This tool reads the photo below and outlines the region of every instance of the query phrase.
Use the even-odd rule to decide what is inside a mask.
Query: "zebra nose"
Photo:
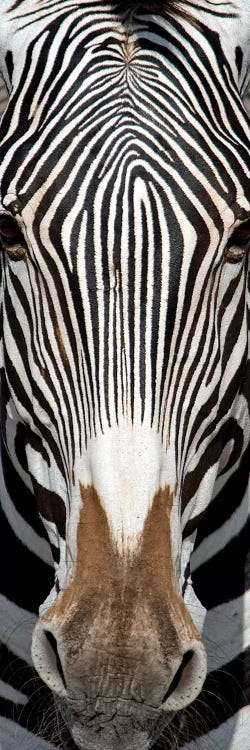
[[[66,695],[67,687],[57,641],[51,630],[38,625],[35,629],[32,641],[32,658],[36,669],[44,682],[56,693],[62,697]]]
[[[161,708],[166,711],[176,711],[186,707],[198,696],[202,688],[206,674],[207,668],[207,659],[205,649],[201,641],[194,640],[180,658],[179,663],[175,664],[175,670],[167,690],[162,700],[162,704]]]
[[[149,680],[148,678],[145,696],[150,704],[155,689],[154,704],[163,711],[170,712],[180,710],[190,704],[200,692],[206,675],[207,662],[205,649],[201,641],[194,639],[188,643],[186,650],[180,656],[173,660],[171,672],[166,692],[161,699],[160,681],[157,690],[154,684],[153,674]],[[62,697],[67,697],[67,679],[67,675],[64,670],[60,653],[60,645],[52,631],[48,628],[39,623],[35,628],[32,645],[32,655],[35,667],[43,680],[56,694]],[[72,675],[68,663],[69,681]],[[162,674],[157,677],[162,680]],[[158,692],[158,699],[155,697]]]

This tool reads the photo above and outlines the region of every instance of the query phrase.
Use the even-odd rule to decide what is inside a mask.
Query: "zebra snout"
[[[77,747],[82,750],[140,750],[150,747],[152,737],[156,738],[171,720],[172,713],[187,706],[200,692],[206,673],[206,656],[204,647],[199,640],[193,639],[176,652],[171,653],[171,643],[168,665],[161,663],[155,642],[155,654],[152,645],[145,656],[145,645],[139,654],[139,641],[132,654],[127,643],[116,645],[110,643],[102,644],[96,638],[76,656],[67,654],[67,647],[60,639],[60,633],[57,639],[50,628],[39,620],[33,639],[33,657],[35,665],[42,678],[60,699],[59,706],[63,717]]]
[[[77,657],[69,657],[65,646],[48,627],[40,621],[36,627],[33,638],[32,654],[35,666],[43,681],[60,697],[67,700],[74,695],[83,708],[84,696],[102,695],[115,701],[124,700],[153,707],[153,711],[166,712],[176,711],[184,708],[194,700],[200,692],[206,675],[206,651],[201,641],[194,638],[184,644],[179,644],[178,653],[170,648],[168,663],[161,663],[156,642],[154,650],[152,643],[147,653],[140,651],[140,637],[132,650],[126,648],[126,644],[113,648],[107,643],[102,645],[94,639],[90,646],[84,647]]]

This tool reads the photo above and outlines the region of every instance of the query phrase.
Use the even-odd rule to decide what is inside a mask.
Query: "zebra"
[[[250,127],[243,101],[248,85],[250,12],[247,0],[171,0],[142,3],[92,0],[0,0],[0,67],[9,98],[1,123],[0,172],[1,304],[1,565],[2,717],[0,735],[4,749],[62,746],[93,750],[164,748],[249,750],[249,540],[249,315],[248,252],[250,232]],[[39,712],[32,663],[43,683]],[[58,712],[54,722],[53,694]]]

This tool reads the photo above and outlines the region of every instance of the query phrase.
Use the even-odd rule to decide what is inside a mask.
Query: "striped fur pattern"
[[[185,3],[184,13],[173,13],[162,2],[154,14],[133,4],[72,0],[2,0],[0,19],[5,22],[0,33],[1,67],[10,98],[2,120],[0,153],[1,215],[16,221],[20,234],[16,242],[3,245],[2,270],[1,426],[2,431],[1,498],[2,503],[1,588],[0,633],[2,642],[0,746],[12,750],[18,746],[44,750],[54,747],[75,748],[60,716],[56,715],[51,694],[34,673],[29,644],[37,615],[56,605],[59,591],[65,588],[77,554],[77,529],[81,500],[79,486],[96,485],[120,555],[132,555],[137,548],[154,493],[167,484],[176,497],[172,517],[172,548],[184,600],[201,632],[208,652],[208,674],[202,691],[190,707],[175,714],[159,739],[150,737],[156,749],[173,750],[250,750],[249,683],[250,610],[249,589],[249,324],[248,252],[250,211],[249,120],[241,100],[248,86],[247,15],[247,1]]]

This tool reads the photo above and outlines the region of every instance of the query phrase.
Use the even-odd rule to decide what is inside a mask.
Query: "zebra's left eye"
[[[234,231],[226,247],[225,252],[225,258],[227,262],[234,263],[238,263],[242,261],[245,257],[248,250],[250,246],[250,219],[237,227]]]
[[[14,260],[19,260],[23,258],[26,254],[27,250],[27,246],[23,235],[17,223],[11,216],[7,215],[0,215],[0,244],[3,250]]]

